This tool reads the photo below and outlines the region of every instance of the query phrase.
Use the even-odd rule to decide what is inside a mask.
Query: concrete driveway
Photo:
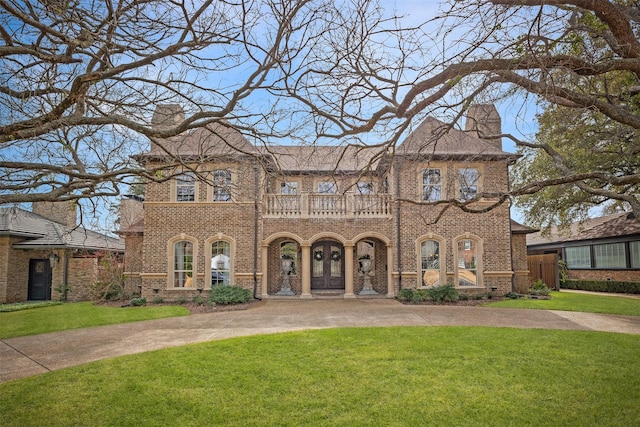
[[[481,326],[598,331],[640,334],[640,317],[606,315],[573,312],[493,308],[413,305],[404,305],[394,300],[382,299],[358,299],[354,300],[272,300],[258,303],[247,310],[212,313],[66,331],[27,337],[17,337],[0,341],[0,383],[107,358],[200,342],[243,336],[309,329],[346,327],[397,326]]]

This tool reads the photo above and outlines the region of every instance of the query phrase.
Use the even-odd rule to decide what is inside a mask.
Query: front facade
[[[479,214],[443,202],[449,200],[473,201],[468,207],[485,208],[497,201],[489,195],[508,191],[508,167],[516,157],[501,150],[500,141],[479,139],[477,122],[489,126],[484,134],[500,135],[500,119],[493,106],[477,106],[475,118],[467,120],[468,132],[450,129],[436,119],[427,119],[392,153],[350,147],[284,146],[257,149],[240,135],[221,127],[197,131],[161,144],[179,154],[184,163],[178,178],[147,185],[144,204],[144,227],[121,231],[128,241],[140,243],[141,253],[126,255],[142,259],[138,272],[133,268],[125,273],[139,286],[143,296],[173,299],[196,296],[218,284],[242,286],[253,290],[255,296],[263,298],[308,298],[329,293],[346,297],[394,297],[400,288],[422,288],[450,283],[464,293],[507,293],[527,280],[524,235],[513,234],[508,203]],[[150,152],[138,157],[149,167],[162,166],[163,152],[154,144]],[[155,124],[162,125],[163,116],[156,111]],[[200,181],[190,169],[208,179]]]

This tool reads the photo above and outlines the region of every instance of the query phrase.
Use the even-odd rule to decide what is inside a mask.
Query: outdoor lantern
[[[51,268],[55,268],[59,260],[59,256],[55,253],[54,254],[53,252],[49,254],[48,257],[50,264]]]

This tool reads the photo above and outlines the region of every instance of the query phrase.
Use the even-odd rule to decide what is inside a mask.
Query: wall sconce
[[[59,256],[55,253],[54,254],[53,252],[48,255],[49,262],[52,269],[56,267],[59,260]]]

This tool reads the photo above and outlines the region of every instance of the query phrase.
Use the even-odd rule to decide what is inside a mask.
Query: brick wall
[[[569,279],[594,280],[608,280],[617,281],[640,282],[640,270],[568,270],[568,275]]]

